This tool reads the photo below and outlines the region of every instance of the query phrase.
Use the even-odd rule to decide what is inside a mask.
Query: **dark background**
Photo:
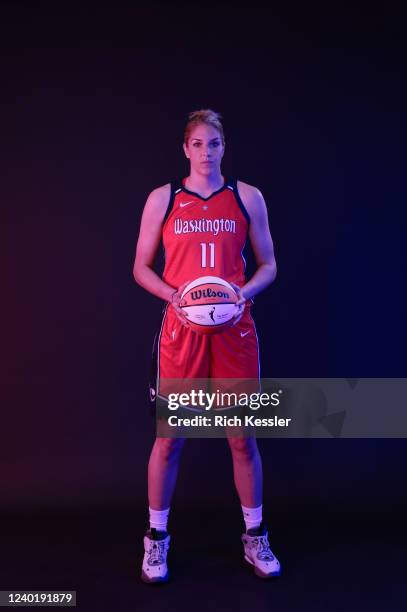
[[[261,9],[257,3],[204,5],[147,3],[54,5],[6,3],[1,7],[1,53],[2,363],[2,482],[0,494],[4,517],[82,515],[87,512],[96,519],[109,510],[129,517],[138,547],[147,522],[147,464],[155,432],[147,407],[147,386],[152,340],[160,320],[162,303],[133,282],[132,269],[141,213],[150,190],[188,172],[181,145],[188,112],[209,107],[223,114],[226,142],[223,172],[260,188],[267,203],[278,269],[276,282],[257,298],[253,312],[259,334],[263,377],[402,377],[406,376],[405,115],[404,28],[397,5],[343,8],[337,5]],[[376,513],[391,512],[391,522],[405,510],[405,440],[260,440],[265,482],[263,513],[277,527],[329,516],[340,522],[362,516],[377,525]],[[169,524],[175,529],[193,511],[194,524],[218,525],[216,507],[240,527],[240,504],[233,485],[231,457],[225,440],[189,440],[185,448]]]

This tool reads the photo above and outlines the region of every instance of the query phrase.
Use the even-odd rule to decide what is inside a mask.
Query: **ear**
[[[189,159],[189,155],[187,147],[185,143],[183,143],[183,146],[184,152],[187,158]]]

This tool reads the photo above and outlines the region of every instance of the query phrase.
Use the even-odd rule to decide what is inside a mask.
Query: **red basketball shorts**
[[[167,397],[165,379],[189,379],[193,378],[208,379],[235,379],[233,384],[239,379],[250,379],[249,387],[251,392],[258,391],[258,386],[260,375],[259,345],[254,321],[250,312],[250,307],[246,304],[244,312],[237,324],[218,334],[208,335],[200,334],[182,325],[172,306],[168,304],[165,309],[160,329],[155,336],[153,350],[153,358],[150,382],[150,401],[154,403],[157,397],[165,400]],[[227,389],[227,380],[221,384]]]

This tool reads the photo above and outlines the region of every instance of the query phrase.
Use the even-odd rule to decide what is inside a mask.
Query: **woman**
[[[153,190],[148,197],[143,212],[133,271],[135,280],[148,291],[166,302],[162,324],[155,343],[156,376],[150,387],[151,400],[160,397],[160,381],[167,378],[215,378],[258,379],[260,375],[257,334],[250,312],[253,297],[272,283],[276,275],[276,265],[266,206],[259,189],[243,182],[224,178],[221,172],[221,162],[226,148],[220,114],[208,109],[191,112],[184,133],[183,150],[191,165],[188,177]],[[185,438],[156,437],[148,464],[148,490],[150,527],[144,538],[145,551],[141,577],[146,583],[165,582],[169,577],[166,559],[170,540],[167,528],[170,504],[176,481],[180,457]],[[241,502],[246,531],[242,536],[245,557],[259,577],[266,578],[280,574],[280,565],[269,548],[267,529],[262,521],[262,464],[255,437],[227,436],[233,459],[235,485]],[[207,275],[223,277],[233,285],[239,296],[232,326],[221,333],[209,336],[193,332],[180,306],[180,294],[190,280]],[[242,252],[248,235],[257,261],[257,270],[249,281],[244,278],[245,264]],[[165,251],[165,268],[162,279],[153,271],[153,262],[162,238]]]

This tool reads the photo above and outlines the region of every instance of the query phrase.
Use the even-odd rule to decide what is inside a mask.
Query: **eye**
[[[198,142],[196,142],[194,143],[193,144],[194,147],[199,147],[200,145],[200,143]]]
[[[220,142],[218,141],[216,141],[212,143],[212,145],[214,148],[219,146],[220,144]]]

